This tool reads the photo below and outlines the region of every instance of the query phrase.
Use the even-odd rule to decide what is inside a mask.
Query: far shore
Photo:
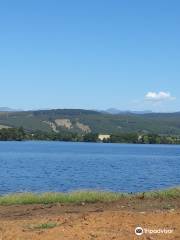
[[[101,142],[106,143],[120,143],[143,144],[180,144],[180,136],[176,135],[164,135],[157,133],[142,133],[138,132],[116,133],[105,134],[97,133],[86,133],[64,132],[41,132],[43,131],[27,132],[29,131],[23,129],[23,127],[18,128],[0,129],[0,141],[6,141],[13,140],[17,141],[32,140],[58,141],[73,142],[93,142],[97,143]]]
[[[180,144],[180,143],[137,143],[121,142],[105,142],[99,141],[95,142],[91,141],[93,142],[87,141],[89,142],[85,141],[69,141],[53,140],[38,140],[32,139],[34,140],[0,140],[0,144],[2,142],[4,143],[17,142],[21,143],[22,141],[22,143],[27,142],[51,142],[68,143],[80,143],[89,144],[87,143],[96,144],[105,144],[110,145],[108,144],[119,145],[131,145],[142,146],[155,145],[159,146],[163,145],[174,146],[179,146]]]

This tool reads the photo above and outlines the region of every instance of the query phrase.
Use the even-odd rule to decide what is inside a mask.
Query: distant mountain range
[[[153,113],[153,112],[148,110],[142,111],[134,111],[128,110],[124,111],[114,108],[110,108],[104,111],[101,112],[106,112],[112,114],[129,114],[127,113],[142,114]]]
[[[153,113],[153,112],[149,110],[139,111],[125,110],[121,110],[114,108],[110,108],[106,110],[97,110],[95,111],[103,113],[116,114],[126,114],[130,113],[137,114],[142,114]],[[21,109],[15,109],[7,107],[0,107],[0,112],[11,112],[24,111]],[[50,109],[42,109],[38,110],[34,110],[34,111],[47,110],[52,110]]]
[[[7,107],[0,107],[0,112],[10,112],[23,111],[20,109],[14,109]]]
[[[32,132],[37,130],[47,132],[74,132],[83,134],[88,133],[97,133],[108,134],[129,133],[133,132],[146,133],[169,134],[180,135],[180,112],[174,113],[156,113],[138,112],[122,112],[111,110],[101,112],[97,111],[78,109],[62,109],[48,110],[26,111],[18,111],[13,109],[5,108],[1,108],[0,117],[0,123],[1,127],[22,127],[28,131]]]

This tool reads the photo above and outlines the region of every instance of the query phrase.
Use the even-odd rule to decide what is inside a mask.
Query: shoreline
[[[161,190],[151,191],[136,193],[125,193],[115,192],[93,191],[77,191],[64,193],[60,192],[56,192],[34,193],[30,192],[20,193],[12,193],[8,194],[0,195],[0,206],[7,205],[5,206],[12,205],[16,205],[37,204],[52,204],[57,203],[70,204],[75,203],[73,204],[88,203],[95,203],[99,202],[103,203],[114,202],[124,199],[129,200],[135,199],[133,200],[140,199],[144,200],[147,199],[154,200],[159,199],[163,199],[167,200],[180,198],[180,186],[170,188]]]
[[[94,142],[99,143],[97,142],[106,143],[125,143],[148,144],[180,144],[180,136],[176,134],[161,134],[160,132],[156,133],[150,132],[146,133],[142,132],[122,132],[110,133],[102,134],[102,132],[92,132],[86,133],[69,131],[65,132],[57,131],[59,132],[51,132],[37,131],[39,130],[29,132],[22,127],[18,128],[0,129],[0,140],[3,141],[13,140],[17,141],[32,140],[58,141],[77,142]]]
[[[69,143],[76,143],[93,144],[104,144],[111,145],[109,144],[116,145],[125,145],[148,146],[148,145],[151,146],[155,145],[160,146],[164,146],[162,145],[169,146],[179,146],[180,144],[180,143],[138,143],[122,142],[95,142],[91,141],[93,142],[88,141],[90,142],[84,141],[69,141],[53,140],[28,140],[24,139],[26,140],[0,140],[0,143],[6,143],[17,142],[21,143],[28,142],[52,142]]]
[[[135,229],[139,227],[151,229],[162,229],[173,230],[172,234],[165,235],[163,234],[155,234],[144,233],[141,239],[152,240],[156,239],[161,240],[172,240],[180,238],[180,196],[161,195],[150,197],[141,195],[134,197],[124,197],[112,202],[86,202],[82,201],[74,203],[59,203],[33,204],[0,206],[0,239],[12,240],[13,239],[19,239],[24,240],[28,239],[39,240],[56,240],[60,239],[65,240],[70,240],[74,239],[83,240],[124,240],[131,239],[138,240],[140,237],[135,235]]]

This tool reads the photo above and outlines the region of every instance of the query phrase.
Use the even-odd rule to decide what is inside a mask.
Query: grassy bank
[[[0,205],[10,205],[41,204],[64,203],[73,203],[77,204],[82,203],[108,202],[112,202],[117,201],[123,198],[137,198],[142,199],[151,198],[156,199],[160,198],[163,199],[180,198],[180,187],[176,187],[178,188],[173,188],[165,190],[142,193],[132,194],[118,193],[90,191],[86,191],[67,193],[45,193],[41,194],[27,193],[4,195],[0,196]]]

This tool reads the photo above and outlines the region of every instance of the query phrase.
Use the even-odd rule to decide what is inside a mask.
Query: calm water
[[[41,192],[44,191],[66,191],[82,189],[95,189],[130,192],[143,191],[168,187],[180,184],[180,146],[160,145],[142,145],[120,144],[104,144],[82,143],[46,142],[0,142],[0,194],[12,192],[31,191]]]

